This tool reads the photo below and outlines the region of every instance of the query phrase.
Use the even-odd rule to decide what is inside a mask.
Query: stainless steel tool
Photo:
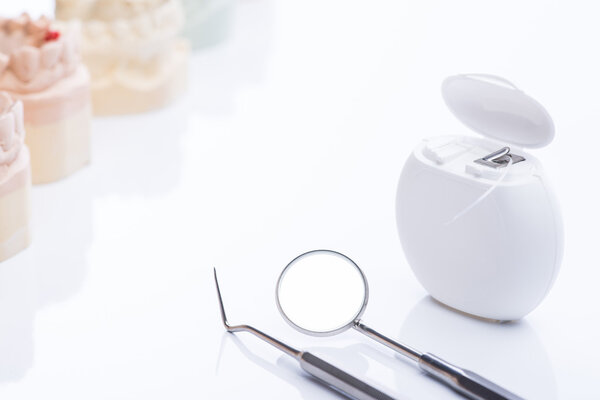
[[[485,166],[490,167],[495,169],[505,167],[509,164],[509,159],[511,159],[513,165],[526,160],[525,158],[519,155],[513,154],[511,153],[511,149],[508,147],[504,147],[482,158],[474,160],[474,162]]]
[[[322,382],[348,397],[357,400],[394,400],[394,398],[384,393],[338,368],[330,364],[318,357],[308,352],[301,351],[294,348],[249,325],[230,325],[227,320],[217,277],[216,269],[214,269],[214,276],[220,308],[223,325],[228,332],[248,332],[254,335],[294,358],[297,359],[302,369]]]
[[[280,275],[277,285],[276,296],[278,308],[285,320],[298,330],[311,335],[328,336],[353,328],[378,342],[415,361],[422,370],[467,397],[476,400],[523,400],[522,398],[473,372],[456,366],[430,353],[423,353],[389,338],[366,326],[360,319],[365,310],[368,300],[368,285],[365,275],[351,259],[340,253],[328,250],[317,250],[302,254],[290,262]]]

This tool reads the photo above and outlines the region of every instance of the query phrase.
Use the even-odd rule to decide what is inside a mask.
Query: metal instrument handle
[[[435,377],[467,397],[474,400],[524,400],[523,398],[509,391],[471,371],[457,367],[430,353],[426,353],[421,356],[418,362],[421,369],[425,372]]]
[[[298,359],[303,370],[335,389],[347,396],[357,400],[394,400],[394,398],[387,395],[375,388],[347,373],[308,352],[302,352]]]

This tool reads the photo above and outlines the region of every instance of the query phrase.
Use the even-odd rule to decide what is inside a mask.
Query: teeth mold
[[[182,0],[185,11],[185,25],[183,33],[192,42],[192,48],[197,49],[215,45],[225,40],[228,36],[231,29],[235,0]]]
[[[184,16],[180,1],[173,0],[57,0],[56,7],[57,18],[63,21],[80,20],[82,29],[82,57],[91,74],[93,111],[95,115],[108,115],[138,113],[163,107],[179,96],[186,87],[189,46],[187,41],[177,36],[183,26]]]
[[[58,180],[69,175],[88,163],[90,155],[90,122],[91,110],[89,88],[89,75],[86,68],[80,62],[78,52],[79,28],[76,23],[66,24],[57,29],[45,16],[33,21],[26,13],[17,18],[0,20],[0,90],[6,91],[14,98],[21,101],[24,108],[24,126],[27,133],[26,142],[31,152],[31,170],[33,183],[45,183]]]
[[[30,200],[31,182],[30,159],[28,148],[24,143],[25,135],[23,120],[23,104],[19,101],[14,101],[8,93],[0,91],[0,262],[14,255],[27,247],[31,242],[30,227]]]

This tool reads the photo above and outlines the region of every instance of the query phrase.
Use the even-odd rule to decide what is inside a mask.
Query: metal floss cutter
[[[493,168],[502,168],[507,166],[510,160],[512,160],[512,165],[526,160],[524,157],[510,153],[510,147],[504,147],[486,156],[479,159],[474,160],[474,162],[483,165]]]
[[[396,201],[396,219],[400,239],[407,261],[420,283],[438,301],[463,312],[492,320],[513,320],[521,318],[533,310],[547,295],[558,273],[562,259],[563,231],[560,209],[541,164],[535,157],[524,152],[523,148],[536,148],[550,144],[555,134],[553,121],[544,106],[503,78],[480,74],[450,76],[442,83],[442,96],[450,111],[466,126],[482,136],[441,136],[425,139],[414,150],[404,165],[398,185]]]

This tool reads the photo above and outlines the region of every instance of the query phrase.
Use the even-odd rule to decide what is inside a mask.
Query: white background
[[[225,334],[219,318],[211,268],[217,266],[231,323],[250,323],[295,346],[311,350],[398,397],[414,399],[451,399],[457,396],[387,350],[352,331],[333,338],[313,338],[294,331],[278,315],[273,292],[279,271],[297,254],[315,248],[331,248],[347,254],[362,267],[369,280],[371,296],[363,321],[389,336],[479,372],[529,399],[600,399],[599,245],[600,63],[600,10],[593,1],[432,1],[390,2],[245,0],[238,3],[229,42],[192,55],[188,95],[165,110],[136,116],[93,119],[93,164],[68,179],[33,189],[34,240],[30,248],[0,265],[0,399],[184,399],[239,398],[332,399],[340,397],[306,377],[293,360],[247,334]],[[534,153],[542,161],[562,203],[566,234],[565,256],[558,280],[544,303],[522,321],[505,325],[490,324],[455,314],[433,303],[412,275],[397,238],[394,211],[396,183],[405,159],[422,137],[446,134],[470,134],[443,105],[439,89],[443,77],[460,72],[492,73],[508,78],[547,107],[558,129],[554,143]],[[50,2],[1,2],[2,14],[15,14],[23,5],[31,10],[52,10]]]

